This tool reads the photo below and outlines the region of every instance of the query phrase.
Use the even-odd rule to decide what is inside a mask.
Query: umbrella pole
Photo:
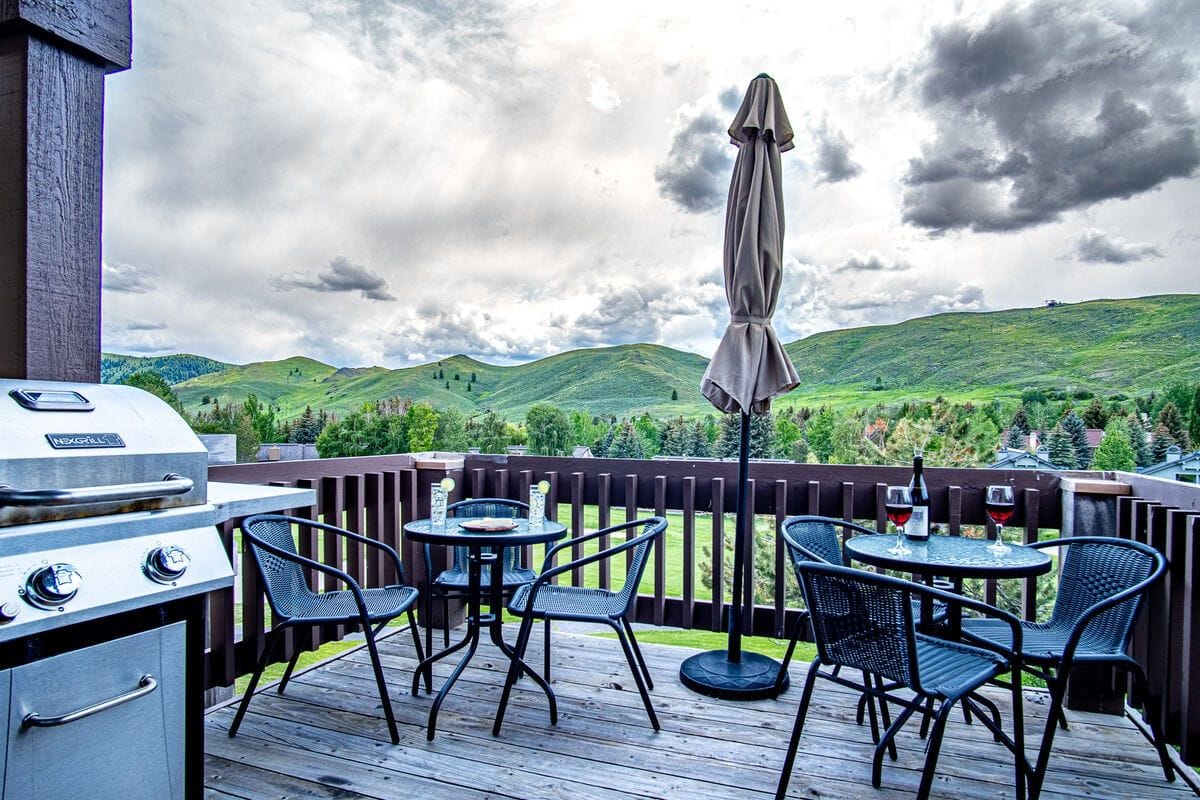
[[[748,539],[752,529],[752,522],[747,515],[749,483],[750,415],[743,412],[741,418],[737,504],[736,503],[735,544],[732,589],[732,605],[727,608],[728,660],[734,663],[741,662],[741,650],[743,603],[746,565],[744,556]]]
[[[779,681],[780,663],[766,656],[751,652],[743,653],[741,649],[743,604],[746,566],[744,555],[748,549],[754,523],[749,512],[749,465],[750,415],[743,411],[741,421],[738,487],[735,529],[735,543],[732,604],[727,608],[728,650],[709,651],[687,658],[680,667],[680,677],[683,684],[699,693],[724,699],[745,700],[773,698],[788,688],[789,680],[786,674]],[[724,581],[718,580],[714,589],[719,592]]]

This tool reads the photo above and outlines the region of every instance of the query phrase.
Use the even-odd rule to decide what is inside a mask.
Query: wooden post
[[[96,382],[100,381],[100,242],[104,75],[130,67],[132,40],[130,0],[0,0],[0,377]]]

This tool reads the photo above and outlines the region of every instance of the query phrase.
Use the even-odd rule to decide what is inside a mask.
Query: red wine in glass
[[[995,485],[986,487],[985,496],[985,511],[996,526],[996,539],[989,547],[993,554],[1000,555],[1007,553],[1010,549],[1008,545],[1004,543],[1002,536],[1003,526],[1013,517],[1014,507],[1014,498],[1012,488],[1004,485]]]
[[[887,519],[899,528],[903,527],[911,517],[912,513],[912,505],[890,504],[885,504],[885,508]]]
[[[905,544],[904,527],[912,515],[912,499],[911,494],[907,486],[889,486],[886,491],[885,498],[885,511],[888,518],[896,526],[897,536],[895,545],[887,551],[895,555],[906,555],[912,552]]]
[[[1013,515],[1014,511],[1014,503],[987,503],[986,508],[987,514],[996,525],[1001,526],[1007,524]]]

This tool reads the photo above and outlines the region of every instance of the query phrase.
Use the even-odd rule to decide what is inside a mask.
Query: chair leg
[[[277,693],[282,695],[291,677],[299,657],[304,648],[297,644],[289,661],[284,673],[277,687]],[[311,644],[313,628],[309,626],[305,640],[305,644]]]
[[[407,614],[414,642],[416,657],[418,664],[424,661],[425,653],[422,648],[420,634],[412,608],[409,607]],[[425,669],[426,689],[427,694],[431,694],[432,678],[432,664],[428,664]]]
[[[814,660],[809,666],[801,698],[776,792],[776,800],[784,800],[793,767],[812,694],[815,681],[819,671],[819,660]]]
[[[1133,676],[1135,694],[1142,697],[1145,711],[1144,715],[1153,735],[1153,743],[1159,756],[1166,781],[1175,782],[1175,773],[1166,748],[1165,738],[1158,722],[1159,716],[1152,707],[1146,677],[1139,664],[1134,663],[1126,666]]]
[[[660,731],[661,727],[651,701],[647,687],[640,670],[626,634],[619,625],[612,622],[612,626],[616,632],[623,649],[646,710],[655,731]]]
[[[511,691],[521,671],[517,660],[523,660],[533,622],[532,616],[526,615],[522,620],[514,650],[515,659],[510,661],[505,683],[494,721],[492,732],[494,737],[499,735]]]
[[[1066,689],[1066,675],[1060,674],[1047,681],[1047,685],[1051,700],[1035,766],[1029,782],[1029,800],[1036,800],[1040,794],[1048,763]]]
[[[372,664],[379,693],[390,735],[393,744],[398,744],[400,739],[383,671],[375,640],[375,635],[369,620],[364,618],[362,622],[365,638]]]
[[[929,737],[926,758],[922,776],[916,800],[927,800],[931,789],[937,761],[943,736],[949,713],[952,709],[952,703],[944,702],[938,709]]]
[[[433,650],[432,645],[432,615],[433,597],[434,589],[432,584],[427,584],[424,599],[425,646],[426,652],[432,654]]]
[[[544,672],[543,677],[548,684],[551,680],[551,622],[549,618],[544,619],[544,640],[543,644],[544,660]]]
[[[636,638],[631,624],[626,617],[622,617],[622,621],[629,639],[632,648],[645,680],[647,687],[652,690],[654,689],[654,684]]]
[[[879,711],[883,729],[888,731],[892,724],[890,716],[890,712],[886,698],[882,696],[879,699]],[[892,761],[899,759],[894,738],[888,741],[888,748],[889,756]],[[874,677],[876,688],[882,693],[884,690],[885,681],[883,677],[876,675]],[[872,716],[874,716],[875,710],[873,702],[874,698],[870,698],[871,708],[870,708]],[[874,732],[874,723],[872,723],[872,728]]]
[[[442,601],[443,621],[443,647],[449,647],[450,641],[449,633],[450,629],[449,622],[449,594],[444,592],[441,596]]]
[[[281,630],[276,628],[271,630],[267,635],[263,650],[253,674],[228,732],[230,738],[235,737],[239,728],[262,673],[269,662],[270,657],[273,651]]]
[[[774,689],[776,697],[782,693],[782,684],[788,673],[788,668],[796,647],[801,628],[805,621],[803,618],[798,618],[795,625],[777,677]],[[863,723],[860,715],[859,724]]]

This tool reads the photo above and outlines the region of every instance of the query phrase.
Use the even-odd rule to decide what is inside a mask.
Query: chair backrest
[[[528,504],[520,501],[501,498],[473,498],[456,502],[447,506],[447,516],[462,518],[487,517],[507,519],[515,519],[527,517],[529,512]],[[455,547],[453,554],[453,570],[464,572],[468,570],[470,549],[465,547]],[[512,569],[520,564],[520,547],[504,548],[503,569]]]
[[[809,610],[818,654],[822,662],[875,673],[908,686],[917,687],[915,630],[910,592],[904,589],[906,582],[893,578],[847,567],[804,560],[795,566]]]
[[[1096,615],[1086,625],[1079,642],[1089,651],[1117,654],[1125,652],[1146,589],[1162,574],[1165,568],[1165,558],[1155,550],[1139,543],[1108,537],[1078,537],[1056,540],[1067,547],[1061,557],[1059,589],[1049,624],[1070,627],[1076,626],[1088,609],[1122,592],[1130,591],[1128,597]]]
[[[649,551],[655,540],[665,532],[668,524],[666,520],[661,517],[651,517],[640,521],[644,523],[640,534],[636,538],[646,537],[631,549],[632,554],[629,560],[625,581],[617,596],[628,614],[637,598],[636,594],[648,562]]]
[[[269,604],[276,615],[289,618],[297,615],[298,601],[312,595],[305,578],[304,571],[300,564],[283,558],[263,548],[262,543],[292,554],[296,553],[295,541],[293,537],[291,521],[282,516],[259,516],[248,520],[241,526],[260,573]]]
[[[811,561],[848,566],[848,562],[842,548],[842,540],[839,528],[848,535],[874,533],[867,528],[843,520],[813,515],[801,515],[786,518],[781,525],[781,535],[794,569],[801,563]]]

